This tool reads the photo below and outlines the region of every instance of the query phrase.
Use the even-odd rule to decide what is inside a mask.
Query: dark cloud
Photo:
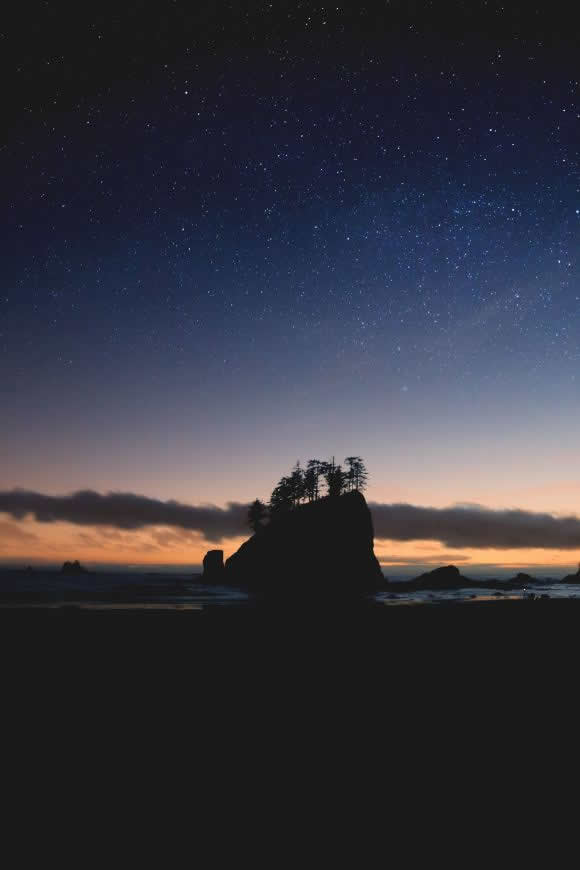
[[[442,508],[419,507],[407,504],[371,504],[376,538],[402,541],[434,540],[453,548],[527,548],[580,549],[580,519],[574,516],[562,517],[520,510],[492,510],[476,505],[465,505]],[[62,521],[84,526],[100,526],[130,531],[156,526],[175,528],[199,533],[212,542],[248,534],[246,504],[230,503],[224,508],[213,506],[191,506],[173,500],[163,501],[131,493],[99,493],[87,490],[63,496],[53,496],[17,489],[10,491],[0,491],[0,510],[19,520],[30,515],[40,522],[48,523]]]
[[[477,505],[459,506],[444,508],[419,507],[407,504],[383,504],[371,503],[369,506],[372,512],[376,538],[404,541],[422,540],[436,540],[449,547],[466,548],[496,548],[500,549],[525,548],[580,549],[580,519],[574,516],[558,517],[545,513],[537,513],[521,510],[492,510]]]
[[[123,530],[136,530],[152,526],[169,526],[201,533],[207,540],[215,541],[248,533],[247,518],[247,506],[230,502],[225,509],[214,506],[190,506],[171,500],[166,502],[131,493],[114,493],[101,494],[89,489],[62,496],[52,496],[30,491],[16,489],[11,491],[0,491],[0,512],[9,513],[14,519],[21,519],[28,515],[40,522],[47,523],[62,521],[85,526],[108,526]]]

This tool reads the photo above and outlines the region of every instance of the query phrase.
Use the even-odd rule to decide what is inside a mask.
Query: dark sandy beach
[[[105,769],[124,770],[129,762],[145,778],[154,762],[166,778],[187,771],[187,787],[196,792],[200,764],[213,771],[215,789],[242,765],[245,785],[266,762],[275,794],[284,791],[287,778],[308,781],[325,761],[324,787],[342,780],[345,765],[352,771],[383,771],[382,790],[408,790],[407,800],[417,801],[413,777],[420,776],[422,793],[434,769],[432,786],[436,792],[452,770],[463,770],[469,792],[478,791],[490,755],[497,757],[492,778],[508,776],[511,762],[536,770],[538,754],[546,761],[575,734],[580,601],[522,600],[386,607],[377,605],[300,610],[267,607],[223,607],[192,611],[41,609],[0,609],[0,648],[3,663],[4,744],[67,769],[77,765],[81,777],[87,763],[101,757]]]
[[[391,681],[401,676],[466,674],[476,669],[516,683],[552,668],[557,675],[576,668],[580,643],[580,600],[558,599],[470,601],[453,603],[386,606],[374,602],[301,607],[286,605],[219,606],[200,609],[100,607],[0,607],[0,647],[16,668],[34,665],[38,670],[53,670],[53,678],[98,671],[114,673],[133,668],[136,682],[148,666],[164,670],[168,679],[183,677],[200,680],[215,669],[230,675],[250,668],[256,673],[280,666],[301,668],[340,667],[346,663],[364,664],[363,673],[381,673]]]

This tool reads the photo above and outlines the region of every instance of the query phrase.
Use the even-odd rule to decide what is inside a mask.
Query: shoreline
[[[489,594],[481,594],[470,597],[452,598],[437,597],[429,598],[350,598],[341,599],[306,597],[299,598],[278,596],[270,598],[251,597],[237,600],[207,601],[104,600],[85,598],[32,600],[22,599],[0,599],[0,612],[12,612],[89,613],[109,614],[113,612],[126,613],[210,613],[215,614],[228,612],[260,614],[265,617],[287,613],[294,615],[300,613],[307,618],[309,613],[319,615],[324,612],[340,612],[344,614],[377,613],[387,610],[412,608],[437,609],[477,608],[517,603],[523,606],[531,605],[537,607],[549,605],[580,607],[580,597],[551,596],[547,594],[535,594],[531,589],[525,594],[517,590],[498,593],[490,590]]]

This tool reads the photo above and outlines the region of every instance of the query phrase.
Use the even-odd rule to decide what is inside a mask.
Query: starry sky
[[[19,487],[47,494],[122,491],[195,505],[267,498],[276,480],[300,458],[361,454],[370,470],[369,501],[443,507],[460,503],[576,515],[580,509],[579,430],[580,343],[578,62],[574,26],[555,4],[482,2],[393,2],[334,5],[300,2],[127,3],[93,8],[54,3],[22,3],[1,23],[0,44],[5,97],[0,154],[3,229],[0,286],[0,491]],[[0,514],[0,558],[197,564],[209,545],[199,534],[160,527],[142,531],[93,529]],[[466,548],[452,552],[440,542],[378,540],[377,551],[387,569],[453,560],[474,565],[572,565],[580,550]],[[222,544],[229,553],[239,540],[230,536]]]

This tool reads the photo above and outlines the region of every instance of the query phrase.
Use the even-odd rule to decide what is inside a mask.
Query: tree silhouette
[[[258,499],[256,499],[250,506],[248,512],[248,522],[254,533],[257,533],[263,526],[264,521],[267,515],[267,509],[265,504]]]
[[[351,456],[344,459],[349,470],[344,471],[341,465],[336,465],[334,456],[330,462],[313,459],[308,460],[306,470],[303,469],[298,461],[289,475],[282,477],[272,492],[269,503],[270,516],[274,516],[298,506],[303,500],[315,501],[321,497],[321,478],[326,482],[326,496],[337,497],[348,491],[361,491],[365,488],[368,475],[361,457]]]
[[[345,486],[347,491],[352,491],[354,488],[354,477],[353,462],[355,459],[355,457],[346,457],[344,461],[347,467],[345,474],[345,478],[346,482]]]
[[[354,488],[358,491],[362,491],[366,489],[368,478],[368,472],[362,458],[356,457],[354,465]]]
[[[299,462],[298,460],[289,478],[291,491],[293,506],[297,505],[301,502],[305,495],[304,474]]]
[[[345,489],[346,477],[341,465],[336,465],[333,457],[331,462],[327,462],[323,464],[323,475],[326,481],[327,487],[327,495],[330,497],[337,497],[341,495]]]
[[[347,482],[347,489],[350,491],[354,490],[359,491],[363,491],[366,487],[368,476],[367,470],[361,457],[353,456],[345,457],[345,462],[348,467],[346,474]]]
[[[312,459],[307,461],[307,467],[304,476],[304,487],[305,497],[311,502],[319,499],[320,489],[320,479],[322,472],[322,467],[323,463],[317,459]]]
[[[269,506],[271,515],[277,515],[291,509],[294,505],[293,498],[293,489],[290,477],[284,476],[280,480],[272,492],[270,499]]]

